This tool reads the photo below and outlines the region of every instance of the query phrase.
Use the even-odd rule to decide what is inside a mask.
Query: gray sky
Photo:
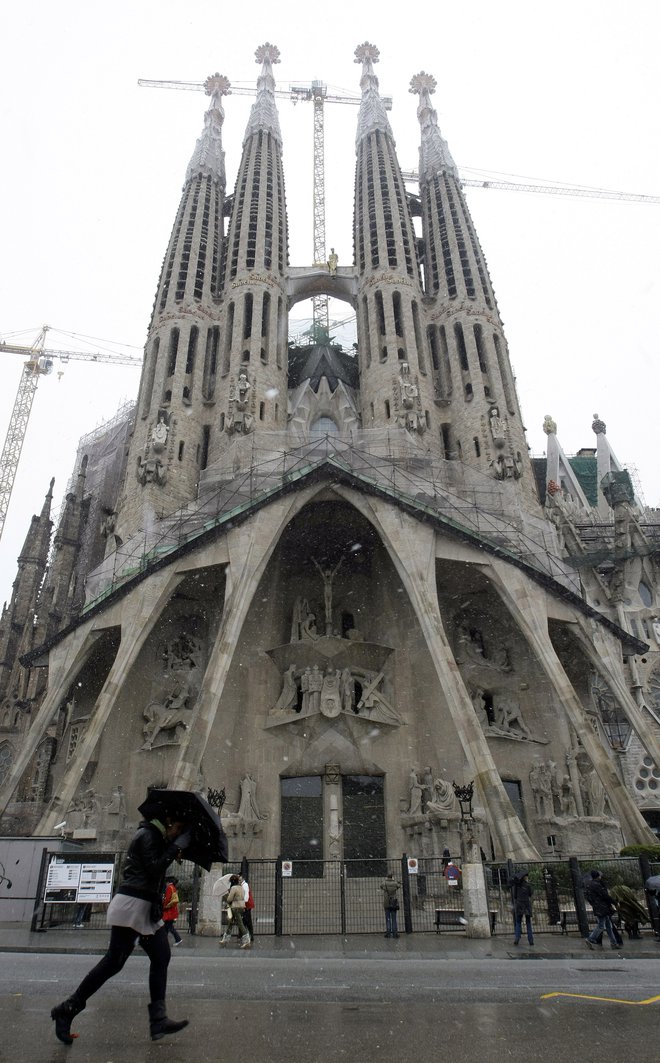
[[[625,6],[610,0],[559,0],[543,9],[522,0],[474,0],[468,5],[436,3],[404,8],[339,0],[321,7],[293,0],[282,4],[250,0],[248,25],[228,5],[200,0],[116,0],[110,7],[91,0],[30,0],[4,9],[0,97],[3,255],[0,260],[0,339],[31,343],[43,322],[62,332],[51,336],[53,348],[110,349],[110,340],[142,351],[160,268],[189,161],[208,100],[203,94],[137,88],[137,78],[200,80],[217,70],[236,84],[257,80],[254,50],[267,40],[279,45],[282,61],[274,68],[279,88],[320,79],[335,93],[359,93],[360,67],[354,63],[354,47],[368,39],[380,47],[380,91],[395,98],[390,117],[402,169],[417,167],[419,130],[409,79],[422,69],[436,76],[439,123],[459,168],[660,195],[657,57],[660,11],[655,0],[633,0]],[[466,193],[499,300],[532,453],[544,453],[543,416],[553,414],[565,452],[593,445],[592,414],[599,412],[618,458],[637,467],[647,504],[660,506],[660,468],[651,432],[657,421],[657,355],[660,332],[660,206],[470,189]],[[40,381],[0,551],[0,602],[9,596],[30,514],[39,510],[52,475],[59,506],[72,465],[78,437],[113,415],[122,400],[136,395],[140,372],[84,363],[56,364],[53,374]],[[280,100],[292,266],[312,260],[312,107]],[[342,264],[352,261],[352,208],[356,106],[326,106],[326,230]],[[233,187],[251,99],[236,95],[225,100],[224,138],[229,192]],[[0,353],[0,431],[4,436],[22,367],[20,356]]]

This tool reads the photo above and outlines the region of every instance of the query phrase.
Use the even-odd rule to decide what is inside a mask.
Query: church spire
[[[186,184],[199,174],[214,178],[225,188],[226,183],[225,166],[225,155],[222,145],[222,127],[225,115],[222,105],[222,97],[231,94],[230,81],[217,72],[206,79],[205,91],[212,99],[204,118],[204,129],[196,144],[186,175]]]
[[[257,82],[257,95],[250,114],[243,143],[243,147],[256,131],[261,131],[271,134],[281,148],[282,144],[282,137],[274,94],[275,82],[272,65],[280,62],[280,53],[277,47],[267,42],[256,50],[256,62],[262,64],[262,70]]]
[[[437,112],[432,106],[430,97],[435,91],[437,82],[434,77],[422,71],[411,79],[409,92],[420,95],[417,114],[421,127],[421,143],[419,153],[420,162],[419,167],[420,179],[429,178],[438,173],[448,172],[458,179],[458,172],[447,143],[440,133]]]
[[[379,50],[375,45],[365,42],[355,49],[355,63],[362,63],[363,68],[360,83],[362,97],[359,113],[356,137],[356,147],[369,134],[377,130],[387,134],[394,141],[390,124],[386,113],[385,105],[379,93],[379,81],[373,69],[373,64],[379,62]]]

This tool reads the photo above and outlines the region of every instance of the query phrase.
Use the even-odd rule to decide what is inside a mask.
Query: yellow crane
[[[142,358],[129,355],[82,351],[47,349],[45,345],[49,326],[44,325],[33,344],[26,346],[0,341],[0,354],[18,354],[26,357],[11,415],[0,461],[0,539],[2,535],[34,398],[40,378],[52,371],[55,361],[65,364],[70,361],[88,361],[108,364],[141,366]]]

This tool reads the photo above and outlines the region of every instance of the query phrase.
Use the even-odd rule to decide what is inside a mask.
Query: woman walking
[[[165,1002],[168,966],[171,954],[166,928],[161,917],[165,873],[170,864],[190,845],[191,837],[182,818],[162,813],[142,822],[129,846],[123,870],[123,880],[108,908],[107,921],[111,928],[109,947],[103,958],[86,976],[72,995],[51,1010],[57,1038],[69,1046],[77,1035],[71,1033],[71,1024],[75,1016],[85,1008],[87,1000],[108,980],[122,970],[137,941],[150,960],[149,977],[150,1002],[148,1006],[151,1039],[155,1041],[166,1035],[175,1033],[188,1025],[188,1020],[174,1021],[167,1018]]]
[[[534,944],[531,916],[532,916],[532,889],[528,880],[528,871],[523,871],[514,875],[512,893],[514,921],[514,945],[518,945],[521,937],[523,916],[525,920],[527,937],[529,945]]]
[[[240,881],[240,875],[232,875],[230,879],[230,888],[225,900],[225,906],[230,909],[232,922],[237,926],[240,938],[240,948],[246,949],[251,947],[251,941],[249,933],[244,923],[243,916],[245,905],[245,897],[243,887]],[[222,945],[226,943],[226,939],[224,935],[219,944]],[[231,926],[228,931],[231,932]]]

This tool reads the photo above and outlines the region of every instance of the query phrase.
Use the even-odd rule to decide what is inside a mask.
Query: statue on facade
[[[309,606],[308,600],[298,597],[294,603],[292,619],[291,637],[291,641],[301,641],[305,640],[314,641],[319,638],[316,626],[316,618]]]
[[[433,786],[433,794],[432,799],[428,801],[428,812],[435,813],[443,817],[453,812],[455,808],[455,796],[451,784],[439,778],[435,778]]]
[[[547,819],[554,815],[554,807],[552,789],[552,782],[548,766],[537,759],[529,774],[530,783],[534,799],[536,813],[540,818]]]
[[[421,411],[421,404],[418,384],[411,376],[409,363],[404,361],[400,366],[399,375],[395,378],[394,391],[394,399],[395,419],[397,426],[413,432],[417,431],[423,432],[426,426]]]
[[[106,814],[118,817],[117,829],[121,829],[125,827],[127,822],[127,812],[126,797],[122,785],[118,784],[113,792],[110,802],[106,808]]]
[[[252,430],[254,419],[252,410],[253,396],[253,389],[246,372],[242,370],[239,374],[237,383],[232,380],[229,389],[229,408],[225,426],[227,432],[238,434],[247,434]]]
[[[332,247],[328,259],[327,265],[331,276],[335,276],[337,271],[338,261],[338,256],[335,251],[334,247]]]
[[[183,673],[174,673],[169,692],[161,702],[152,702],[144,710],[143,715],[144,719],[143,730],[144,743],[141,750],[150,750],[156,747],[180,744],[181,735],[188,727],[193,711],[187,706],[191,696],[190,684]]]
[[[338,669],[333,669],[329,664],[323,679],[320,698],[320,710],[323,715],[329,718],[337,717],[342,712],[341,679],[341,671]]]
[[[145,485],[148,483],[154,483],[160,486],[165,484],[167,477],[166,470],[163,464],[158,459],[150,459],[144,460],[141,455],[138,458],[136,474],[139,483]]]
[[[577,813],[571,780],[568,775],[563,775],[560,786],[560,809],[562,817],[575,817]]]
[[[423,789],[420,783],[416,770],[412,768],[409,774],[409,789],[410,795],[409,802],[408,815],[417,815],[422,813],[422,805]]]
[[[170,429],[165,411],[160,410],[158,414],[158,420],[151,430],[151,447],[155,453],[161,453],[166,447]]]
[[[341,674],[341,694],[343,711],[347,713],[353,713],[355,709],[355,682],[350,668],[344,668]]]
[[[314,558],[311,559],[318,570],[323,581],[324,591],[325,623],[325,636],[332,636],[333,631],[332,624],[332,591],[333,581],[339,570],[344,560],[345,554],[342,554],[334,569],[327,565],[324,567]]]
[[[522,717],[521,708],[512,701],[500,699],[494,707],[494,723],[492,728],[512,737],[518,738],[531,739],[531,734]]]
[[[489,411],[489,426],[492,439],[495,446],[500,449],[506,444],[506,421],[501,418],[499,414],[499,409],[497,405],[493,405]]]
[[[310,687],[309,682],[311,674],[311,669],[308,665],[301,675],[300,682],[300,687],[302,695],[301,715],[305,716],[309,714],[309,693]]]
[[[309,694],[308,709],[309,714],[315,714],[320,711],[321,697],[321,692],[323,687],[324,677],[318,666],[314,665],[309,674],[308,683]]]
[[[257,784],[255,780],[251,775],[247,774],[242,779],[240,785],[240,801],[238,811],[236,815],[245,822],[261,821],[267,818],[267,814],[262,814],[259,809],[256,798],[256,790]]]
[[[397,726],[401,724],[401,718],[383,692],[378,689],[384,677],[384,672],[363,671],[361,675],[362,679],[362,693],[356,708],[358,713],[376,722]]]
[[[270,715],[277,716],[292,714],[296,711],[298,699],[298,689],[295,675],[296,665],[292,663],[283,675],[283,686],[278,700],[275,705],[270,711]]]

